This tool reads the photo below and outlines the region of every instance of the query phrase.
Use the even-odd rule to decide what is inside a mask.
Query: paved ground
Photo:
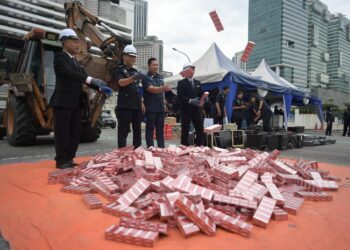
[[[343,137],[336,133],[335,132],[333,138],[337,140],[336,145],[330,145],[311,147],[306,147],[299,149],[286,150],[282,152],[283,156],[294,158],[301,158],[339,165],[350,166],[350,137]],[[39,160],[50,159],[54,159],[54,142],[52,136],[47,136],[45,137],[39,137],[37,141],[36,145],[28,147],[13,147],[9,146],[6,140],[0,140],[0,165],[22,162],[34,162]],[[100,139],[95,143],[88,143],[80,144],[77,156],[93,155],[98,153],[110,151],[116,147],[116,137],[117,129],[104,129]],[[129,145],[131,142],[132,136],[129,134]],[[167,141],[167,144],[176,142]]]
[[[300,158],[339,165],[348,166],[350,167],[350,138],[340,136],[340,134],[334,133],[333,139],[337,140],[336,145],[330,145],[311,147],[306,147],[299,149],[286,150],[282,152],[282,156],[293,158]],[[41,160],[50,159],[54,159],[54,143],[53,136],[47,136],[38,138],[36,145],[28,147],[13,147],[9,146],[6,140],[0,140],[0,166],[6,164],[25,162],[33,162]],[[88,143],[80,144],[77,156],[83,156],[90,155],[110,151],[116,147],[116,129],[104,129],[100,139],[95,143]],[[9,247],[6,241],[4,241],[0,233],[0,250],[8,250]],[[129,136],[129,145],[131,142],[132,136]],[[308,133],[315,134],[314,132],[310,132]],[[167,144],[175,142],[167,142]]]

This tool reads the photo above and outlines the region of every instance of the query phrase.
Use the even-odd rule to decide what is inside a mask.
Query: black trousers
[[[164,119],[165,115],[164,112],[146,112],[145,116],[146,118],[146,132],[145,134],[147,147],[149,147],[154,146],[153,137],[153,132],[156,128],[156,132],[157,144],[159,148],[163,148],[165,147],[164,142]]]
[[[126,147],[127,143],[126,144],[128,134],[130,131],[130,124],[132,124],[133,138],[133,145],[135,149],[140,146],[141,146],[141,130],[142,114],[141,110],[116,109],[116,114],[118,122],[118,148],[121,148]]]
[[[82,111],[80,107],[72,109],[68,108],[55,107],[53,108],[54,122],[54,127],[55,147],[56,155],[55,159],[58,164],[67,163],[75,158],[80,138],[82,119]]]
[[[264,112],[263,114],[262,112],[263,128],[264,132],[270,132],[272,131],[270,121],[271,123],[272,112]]]
[[[236,122],[237,128],[238,129],[240,130],[242,127],[243,117],[233,117],[233,119],[232,119],[235,124]]]
[[[333,122],[327,122],[326,134],[325,132],[326,135],[331,135],[332,133],[332,126]]]
[[[223,125],[223,117],[221,116],[215,116],[214,119],[214,124],[218,124]]]
[[[204,120],[203,119],[202,113],[203,112],[199,111],[198,112],[186,113],[182,113],[181,116],[181,124],[182,128],[181,133],[181,144],[186,146],[190,146],[188,140],[191,121],[192,121],[195,128],[196,136],[196,146],[200,146],[204,145],[204,131],[203,124]]]
[[[348,131],[348,136],[350,136],[350,122],[344,122],[343,133],[342,135],[345,136]]]

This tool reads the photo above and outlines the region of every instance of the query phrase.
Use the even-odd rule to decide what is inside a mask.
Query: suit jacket
[[[55,54],[54,59],[54,69],[56,77],[56,83],[54,92],[52,97],[50,101],[50,105],[54,107],[73,108],[79,108],[82,104],[83,93],[82,86],[85,82],[88,76],[83,67],[74,63],[73,59],[66,53],[66,52],[62,51]]]
[[[186,78],[178,82],[177,88],[177,92],[178,98],[180,102],[181,108],[181,113],[184,114],[192,114],[195,112],[201,112],[201,107],[198,107],[188,103],[190,99],[198,98],[200,99],[203,93],[202,88],[201,90],[201,85],[200,81],[193,79],[194,83],[194,87],[193,89],[192,84],[188,78]]]

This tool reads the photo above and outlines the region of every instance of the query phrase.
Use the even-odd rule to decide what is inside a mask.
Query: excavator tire
[[[21,146],[34,145],[36,138],[36,121],[32,111],[27,103],[26,99],[12,95],[8,103],[7,110],[7,122],[6,129],[7,139],[10,145],[15,146]]]
[[[85,122],[82,124],[82,128],[80,138],[80,142],[87,143],[96,142],[99,138],[102,131],[102,120],[100,117],[96,122],[95,126],[91,128],[91,124],[87,122]]]

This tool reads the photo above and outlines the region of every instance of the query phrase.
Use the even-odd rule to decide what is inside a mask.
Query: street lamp
[[[189,62],[191,65],[191,61],[188,55],[185,53],[175,48],[172,48],[173,50],[178,52],[186,56],[189,61]]]

